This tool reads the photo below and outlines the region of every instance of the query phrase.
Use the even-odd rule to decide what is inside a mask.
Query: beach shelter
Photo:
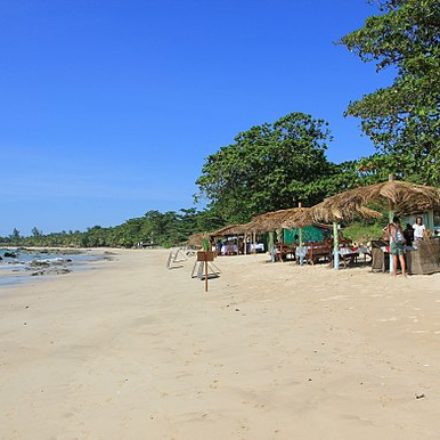
[[[380,206],[388,210],[391,218],[394,214],[403,215],[418,213],[440,209],[440,189],[438,188],[414,184],[409,182],[395,180],[391,177],[388,181],[354,189],[349,190],[328,198],[321,204],[321,212],[325,215],[328,211],[335,217],[343,218],[350,215],[351,212],[356,213],[372,204]],[[319,209],[314,209],[313,213],[316,215]]]
[[[293,215],[300,208],[289,208],[291,209],[286,209],[269,212],[257,215],[258,216],[253,217],[251,221],[248,225],[251,228],[257,229],[261,232],[269,232],[278,229],[282,228],[282,224],[286,218]]]
[[[314,206],[304,213],[299,220],[302,224],[325,223],[333,223],[333,240],[334,268],[339,270],[339,223],[342,221],[350,221],[356,218],[370,219],[374,219],[382,217],[381,213],[364,206],[357,205],[349,206],[341,206],[336,208],[328,201],[332,198],[327,198],[322,202]]]
[[[247,252],[247,248],[246,243],[248,234],[255,230],[247,224],[233,224],[221,228],[215,231],[208,234],[211,239],[225,237],[244,236],[244,242],[245,244],[244,249],[245,255]],[[255,232],[253,235],[253,243],[255,243]]]
[[[288,211],[290,212],[285,216],[281,226],[286,229],[298,228],[299,236],[299,246],[301,251],[303,247],[303,228],[306,226],[311,226],[313,222],[309,216],[310,208],[302,207],[300,202],[298,207]],[[303,265],[303,254],[304,253],[300,252],[300,264]]]
[[[433,210],[440,210],[440,189],[434,187],[419,185],[409,182],[394,180],[391,175],[388,181],[349,190],[328,198],[311,209],[310,214],[313,219],[317,221],[333,222],[334,228],[337,228],[337,223],[343,220],[345,221],[353,219],[354,217],[371,218],[375,218],[379,213],[368,208],[368,205],[380,206],[387,210],[391,221],[395,214],[402,215],[407,215],[429,211],[433,216]],[[392,262],[390,262],[390,268],[392,271]]]
[[[221,228],[208,234],[209,236],[213,238],[222,237],[226,237],[231,236],[240,235],[244,234],[247,230],[244,225],[240,224],[233,224]]]
[[[274,231],[277,231],[277,236],[278,234],[281,241],[282,226],[286,219],[295,217],[302,212],[306,208],[296,207],[294,208],[284,209],[260,214],[252,218],[251,222],[247,226],[255,231],[262,232],[269,232],[269,250],[273,251],[272,250],[274,246]]]

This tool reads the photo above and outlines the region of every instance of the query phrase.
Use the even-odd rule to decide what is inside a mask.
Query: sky
[[[15,226],[25,236],[35,226],[45,232],[84,229],[95,225],[112,226],[151,210],[175,210],[192,206],[197,180],[205,157],[231,142],[237,133],[264,122],[271,122],[290,112],[300,111],[328,121],[334,138],[328,150],[329,160],[339,162],[370,154],[374,151],[371,141],[361,133],[358,120],[342,116],[349,102],[390,83],[392,72],[376,74],[374,65],[363,63],[343,46],[336,43],[343,35],[360,27],[368,16],[378,12],[364,0],[0,0],[0,235],[9,235]]]

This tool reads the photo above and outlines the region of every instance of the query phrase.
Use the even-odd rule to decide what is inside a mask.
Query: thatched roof
[[[314,223],[310,216],[310,208],[299,207],[292,209],[289,213],[285,218],[281,225],[282,227],[287,229],[294,228],[300,228]]]
[[[215,231],[208,234],[209,236],[214,237],[224,237],[229,236],[242,235],[250,230],[249,229],[247,225],[248,224],[233,224],[219,229]]]
[[[353,220],[357,218],[368,219],[376,219],[382,217],[382,213],[363,206],[339,207],[335,208],[329,201],[331,199],[325,199],[324,201],[310,209],[306,216],[301,219],[304,224],[311,224],[315,222],[321,222],[328,223]]]
[[[293,218],[298,215],[301,211],[307,208],[290,208],[266,213],[255,216],[248,225],[249,230],[256,230],[260,232],[266,232],[275,230],[283,228],[283,224],[288,218]]]
[[[350,220],[357,216],[364,218],[374,218],[379,216],[377,212],[370,209],[366,205],[374,204],[382,206],[383,208],[391,210],[401,215],[405,215],[424,212],[431,209],[436,210],[440,209],[440,188],[424,186],[402,181],[390,180],[389,181],[350,190],[328,198],[318,205],[312,208],[311,215],[314,220],[325,221],[329,222],[333,221]]]

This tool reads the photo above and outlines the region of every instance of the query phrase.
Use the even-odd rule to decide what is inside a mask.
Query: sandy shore
[[[88,439],[245,440],[340,439],[439,439],[440,427],[440,276],[395,279],[363,269],[332,271],[323,266],[302,268],[289,264],[266,264],[266,256],[223,257],[217,260],[223,276],[211,282],[209,294],[203,294],[203,283],[189,278],[192,261],[184,262],[182,269],[166,270],[166,251],[119,251],[114,261],[100,262],[97,269],[19,286],[0,288],[0,439]]]

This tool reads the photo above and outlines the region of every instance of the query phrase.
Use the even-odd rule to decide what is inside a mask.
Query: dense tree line
[[[327,122],[299,112],[289,114],[274,122],[255,126],[238,134],[230,145],[224,146],[206,159],[197,182],[199,190],[195,200],[204,202],[206,209],[199,211],[194,208],[173,212],[149,211],[142,217],[129,220],[119,226],[106,228],[96,226],[84,232],[74,231],[46,234],[34,227],[31,237],[22,237],[16,229],[7,237],[0,238],[2,242],[18,245],[121,246],[131,247],[139,243],[151,243],[167,246],[185,241],[191,233],[213,230],[228,223],[246,222],[255,214],[296,206],[300,202],[305,206],[311,206],[328,196],[349,188],[385,180],[391,172],[398,177],[424,184],[440,185],[440,4],[438,0],[379,0],[381,14],[367,19],[363,27],[343,37],[340,42],[366,62],[376,62],[378,72],[387,67],[396,68],[396,76],[392,85],[369,94],[349,104],[346,115],[360,118],[363,130],[372,140],[378,151],[372,156],[338,164],[329,161],[324,153],[332,139]]]
[[[100,247],[104,246],[123,247],[132,247],[142,243],[146,245],[152,244],[162,246],[169,246],[184,242],[194,231],[211,230],[219,227],[224,224],[224,219],[215,217],[209,210],[201,211],[193,209],[183,209],[178,212],[171,211],[163,213],[156,211],[149,211],[142,217],[131,219],[115,227],[107,227],[95,226],[83,232],[77,231],[44,234],[35,227],[31,236],[22,237],[16,228],[8,237],[0,237],[0,243],[17,246],[61,246],[84,247]]]

